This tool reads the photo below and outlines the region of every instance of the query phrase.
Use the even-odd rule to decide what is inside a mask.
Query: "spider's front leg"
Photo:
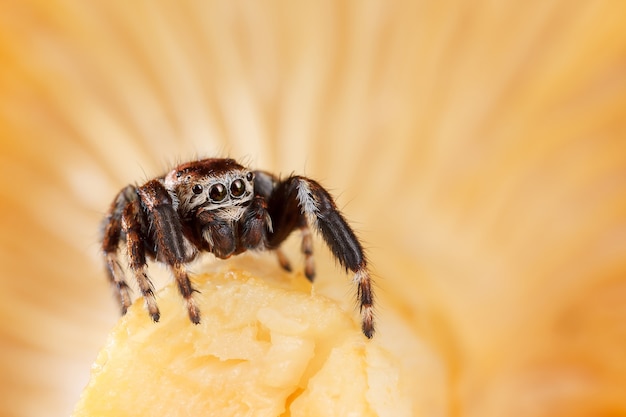
[[[152,225],[157,260],[166,263],[169,267],[173,274],[181,294],[185,300],[190,320],[197,325],[200,321],[200,312],[192,296],[194,291],[184,264],[192,259],[197,253],[186,239],[183,232],[183,228],[178,214],[174,208],[172,198],[167,190],[159,180],[153,180],[138,189],[138,193],[146,210]]]
[[[270,197],[268,209],[274,223],[275,232],[270,235],[270,246],[277,247],[295,227],[299,227],[304,230],[307,224],[318,230],[340,264],[354,273],[354,281],[357,286],[357,293],[362,319],[362,332],[370,339],[374,333],[373,298],[370,275],[367,265],[367,261],[361,243],[336,206],[331,196],[323,187],[313,180],[299,176],[292,176],[275,185]],[[303,249],[311,251],[310,236],[303,234]]]

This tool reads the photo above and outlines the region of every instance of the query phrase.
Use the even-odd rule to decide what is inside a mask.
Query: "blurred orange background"
[[[8,0],[0,4],[0,414],[7,416],[68,415],[89,377],[89,368],[118,315],[98,255],[99,221],[116,191],[126,184],[158,175],[173,163],[200,156],[229,155],[256,167],[284,173],[299,172],[318,179],[336,194],[341,207],[366,243],[380,289],[380,314],[399,312],[418,336],[439,351],[447,379],[440,416],[626,416],[626,3],[611,1],[297,1],[205,1],[160,2]],[[316,284],[324,291],[346,295],[348,279]],[[333,264],[329,256],[318,256],[318,262]]]

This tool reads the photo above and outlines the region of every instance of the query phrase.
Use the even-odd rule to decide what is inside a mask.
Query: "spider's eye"
[[[244,194],[245,190],[245,185],[242,179],[236,179],[231,183],[230,188],[230,192],[233,197],[240,197]]]
[[[212,185],[209,191],[209,197],[210,197],[212,201],[217,202],[223,201],[227,194],[227,192],[226,187],[222,184],[220,183],[219,183]]]
[[[246,175],[247,182],[248,181],[252,181],[253,177],[254,179],[254,174],[252,172],[248,172]]]
[[[203,189],[203,187],[199,184],[195,184],[192,188],[192,190],[194,194],[198,194],[202,193]]]

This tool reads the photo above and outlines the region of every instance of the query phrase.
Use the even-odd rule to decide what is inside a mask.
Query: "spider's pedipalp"
[[[273,230],[272,221],[267,211],[267,205],[264,198],[260,196],[256,196],[241,217],[239,222],[238,235],[239,237],[238,252],[242,252],[251,249],[258,249],[262,250],[266,248],[267,244],[266,239],[267,232]]]

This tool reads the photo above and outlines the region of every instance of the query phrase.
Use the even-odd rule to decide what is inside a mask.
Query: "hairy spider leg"
[[[288,272],[292,272],[293,269],[289,260],[287,256],[284,252],[280,247],[279,247],[274,250],[278,260],[279,264],[282,268]]]
[[[107,276],[113,287],[115,296],[121,308],[122,314],[125,314],[132,302],[130,291],[118,259],[119,243],[122,238],[122,214],[126,205],[132,201],[138,199],[135,186],[129,185],[119,192],[112,203],[103,224],[103,235],[101,247],[103,256],[105,261]]]
[[[190,320],[195,324],[200,323],[200,312],[193,298],[194,290],[184,264],[192,259],[197,252],[188,250],[180,220],[174,206],[172,198],[161,182],[153,179],[137,190],[152,225],[157,260],[166,263],[174,276],[180,292],[186,303]]]
[[[302,228],[310,226],[318,230],[335,257],[344,268],[351,270],[354,274],[354,281],[357,286],[357,294],[359,306],[362,317],[362,330],[366,337],[371,338],[374,333],[373,300],[371,285],[371,280],[364,251],[355,234],[341,214],[329,193],[315,181],[302,176],[291,176],[276,185],[269,199],[268,210],[274,224],[274,233],[269,234],[269,241],[270,247],[278,247],[296,227]],[[309,235],[304,235],[302,248],[306,252],[312,252],[312,246]]]
[[[305,259],[305,267],[304,271],[305,275],[309,281],[313,282],[315,275],[315,268],[313,252],[313,241],[312,234],[308,225],[306,217],[303,215],[299,223],[299,227],[301,231],[301,235],[302,239],[301,244],[301,251],[304,255]]]
[[[144,299],[149,313],[154,322],[159,322],[160,314],[155,298],[152,284],[147,274],[146,255],[140,217],[142,215],[141,206],[139,199],[134,199],[125,206],[122,217],[122,229],[126,237],[127,252],[129,261],[129,268],[133,273],[142,295]]]
[[[272,234],[272,242],[269,246],[276,253],[279,264],[285,271],[292,272],[292,267],[288,258],[279,245],[298,227],[301,231],[301,250],[305,259],[305,266],[304,271],[305,275],[309,281],[313,282],[315,275],[315,269],[313,253],[313,242],[311,233],[306,218],[300,209],[295,200],[287,201],[280,201],[278,196],[274,194],[275,189],[282,182],[274,175],[264,171],[255,171],[255,193],[261,196],[267,201],[274,199],[274,213],[270,213],[270,218],[275,219],[279,222],[275,227],[276,233]]]

